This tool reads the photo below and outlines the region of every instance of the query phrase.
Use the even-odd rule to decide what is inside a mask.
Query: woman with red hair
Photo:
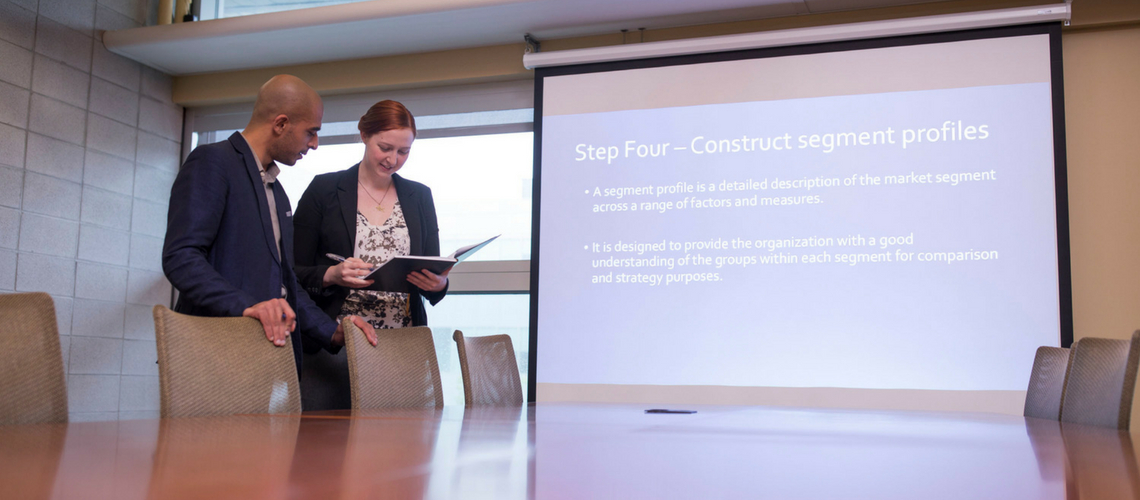
[[[397,174],[407,159],[416,135],[415,118],[400,102],[385,100],[374,104],[360,119],[358,127],[365,149],[361,162],[347,170],[316,176],[301,198],[294,219],[295,270],[300,282],[314,300],[329,316],[338,321],[348,315],[358,315],[377,329],[427,325],[427,317],[422,298],[426,298],[434,305],[446,295],[448,278],[425,270],[407,275],[412,291],[405,293],[362,290],[373,282],[361,279],[373,269],[398,255],[439,256],[438,224],[431,192],[427,186],[404,178]],[[302,371],[302,395],[306,410],[349,408],[350,402],[347,363],[344,353],[333,355],[305,356]],[[347,257],[339,263],[325,254]],[[317,351],[316,345],[305,351]]]

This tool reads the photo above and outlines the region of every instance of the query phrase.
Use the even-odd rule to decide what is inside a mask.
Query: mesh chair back
[[[1031,373],[1024,410],[1024,416],[1056,420],[1060,419],[1061,408],[1066,378],[1068,373],[1071,350],[1065,348],[1042,346],[1037,349]]]
[[[478,337],[464,337],[461,331],[456,330],[453,336],[457,346],[465,396],[467,406],[521,406],[523,401],[519,371],[512,342],[508,335],[498,335]]]
[[[1137,372],[1137,363],[1140,358],[1140,331],[1136,331],[1131,341],[1094,338],[1083,338],[1074,344],[1071,365],[1062,404],[1061,421],[1129,430],[1131,407]]]
[[[0,294],[0,336],[4,348],[0,350],[0,425],[52,422],[68,422],[67,399],[62,356],[52,297],[44,293]]]
[[[268,341],[259,322],[253,318],[235,317],[226,318],[189,316],[174,312],[163,306],[155,306],[153,310],[155,321],[161,397],[161,414],[162,418],[236,414],[243,413],[300,413],[301,409],[297,370],[290,344],[280,348]]]
[[[431,330],[427,327],[418,327],[377,330],[378,346],[372,346],[358,327],[347,319],[343,321],[349,368],[352,409],[389,408],[443,408],[442,384]]]

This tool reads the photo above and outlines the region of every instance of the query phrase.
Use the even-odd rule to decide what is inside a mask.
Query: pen
[[[325,253],[326,257],[339,262],[346,262],[346,258],[336,254],[330,253]],[[365,263],[370,266],[368,267],[370,268],[375,267],[371,264],[369,264]]]

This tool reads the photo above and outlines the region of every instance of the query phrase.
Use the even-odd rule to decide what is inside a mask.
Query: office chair
[[[300,394],[297,371],[291,344],[279,348],[268,341],[261,325],[256,319],[243,317],[199,317],[180,314],[158,304],[154,307],[161,399],[160,413],[163,418],[237,414],[242,413],[272,414],[301,412]]]
[[[347,319],[342,321],[348,358],[352,404],[353,409],[388,408],[443,408],[442,384],[431,330],[427,327],[415,327],[377,330],[378,346],[372,346],[358,327]]]
[[[51,297],[45,293],[0,294],[0,337],[3,347],[0,351],[0,424],[25,424],[68,421],[67,397],[62,356],[54,307]]]
[[[1131,341],[1095,338],[1082,338],[1074,344],[1071,363],[1062,402],[1061,421],[1128,430],[1130,425],[1131,407],[1137,372],[1137,365],[1140,358],[1140,330],[1133,334]]]
[[[465,337],[461,331],[456,330],[453,335],[458,351],[463,383],[466,406],[522,406],[523,400],[519,371],[512,342],[508,335],[498,335],[478,337]]]
[[[1072,350],[1065,348],[1042,346],[1037,349],[1031,373],[1024,410],[1024,416],[1054,420],[1060,420],[1061,409],[1066,379],[1068,373]]]

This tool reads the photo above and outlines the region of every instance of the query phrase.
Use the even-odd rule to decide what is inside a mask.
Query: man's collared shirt
[[[273,190],[273,186],[281,170],[274,161],[267,170],[264,166],[257,154],[250,146],[251,153],[252,152],[262,180],[265,189],[275,242],[277,243],[278,254],[283,266],[285,265],[281,238],[280,224],[276,208],[276,202]],[[281,297],[287,297],[287,290],[283,283]],[[241,138],[245,139],[244,134]],[[248,139],[246,144],[249,145]]]

